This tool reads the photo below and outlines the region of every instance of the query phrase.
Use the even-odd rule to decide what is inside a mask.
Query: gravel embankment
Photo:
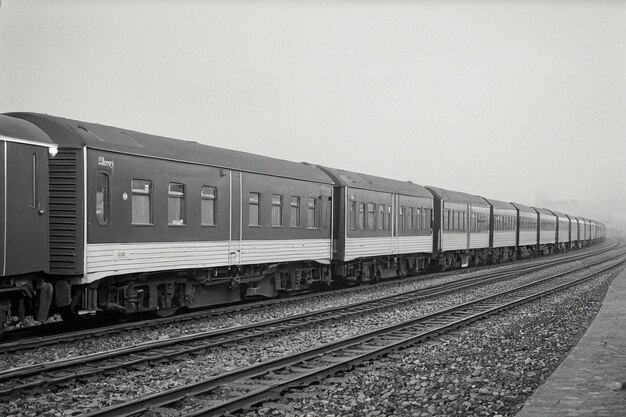
[[[247,417],[276,415],[297,416],[376,416],[381,417],[404,416],[416,417],[461,415],[466,416],[511,416],[517,412],[532,393],[558,366],[581,337],[597,313],[608,288],[616,274],[605,274],[591,282],[556,295],[550,296],[501,315],[481,321],[471,327],[463,329],[360,367],[339,377],[330,378],[319,387],[314,386],[288,394],[280,400],[243,415]]]
[[[346,320],[339,320],[314,327],[306,330],[266,339],[258,339],[244,345],[239,345],[226,349],[205,352],[171,361],[139,365],[113,376],[95,376],[88,379],[68,382],[63,389],[56,389],[54,393],[37,390],[33,395],[26,398],[10,400],[10,410],[23,410],[34,406],[38,412],[44,411],[38,406],[53,401],[60,405],[83,412],[110,405],[121,400],[134,398],[140,395],[163,390],[198,381],[210,375],[214,375],[280,356],[300,351],[311,347],[368,331],[378,327],[416,317],[480,297],[496,291],[510,288],[511,282],[503,282],[440,297],[424,302],[420,302]],[[537,277],[537,273],[515,280],[517,285]],[[203,368],[197,364],[211,364]]]

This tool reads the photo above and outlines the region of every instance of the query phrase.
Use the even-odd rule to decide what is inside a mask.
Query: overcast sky
[[[0,9],[0,112],[32,111],[105,124],[296,161],[303,161],[477,194],[492,198],[557,209],[626,226],[626,119],[626,2],[578,1],[449,1],[179,1],[3,0]]]

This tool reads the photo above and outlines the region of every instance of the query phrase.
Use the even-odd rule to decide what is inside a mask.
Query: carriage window
[[[424,227],[422,224],[422,211],[421,207],[416,207],[415,210],[415,221],[414,223],[417,230],[423,229]]]
[[[358,224],[358,228],[360,229],[364,229],[365,221],[365,203],[359,203],[359,209]]]
[[[488,230],[489,226],[488,222],[487,215],[483,213],[479,213],[480,226],[479,231],[483,232],[487,230]]]
[[[449,230],[448,219],[449,221],[449,211],[448,209],[444,209],[443,218],[443,229],[445,230]]]
[[[271,214],[272,222],[272,226],[278,227],[282,227],[282,195],[272,195],[272,216]]]
[[[349,216],[348,220],[349,228],[352,229],[356,229],[356,209],[357,205],[356,201],[350,201],[349,210]]]
[[[259,217],[260,209],[260,202],[259,204],[260,197],[259,193],[249,193],[249,226],[260,226],[260,215]]]
[[[375,221],[374,214],[374,204],[372,203],[367,203],[367,229],[374,229],[374,219]]]
[[[400,206],[399,208],[398,219],[398,226],[399,230],[404,230],[405,228],[405,208],[404,206]]]
[[[308,212],[307,227],[310,228],[317,228],[318,226],[317,215],[317,200],[314,198],[309,198],[308,207]]]
[[[132,224],[141,225],[148,225],[152,224],[151,199],[152,181],[133,179],[131,187],[132,189]]]
[[[170,183],[168,193],[168,225],[185,225],[185,205],[184,207],[185,187],[183,184],[174,183]]]
[[[428,208],[424,208],[422,212],[423,214],[424,221],[423,225],[425,230],[429,230],[433,227],[431,226],[432,222],[432,209]]]
[[[413,207],[409,207],[408,209],[407,218],[407,229],[409,230],[413,230]]]
[[[378,229],[384,229],[385,227],[384,223],[385,211],[385,205],[383,204],[379,205],[378,206],[378,214],[377,223]]]
[[[108,218],[108,190],[108,186],[109,178],[107,174],[103,173],[98,173],[96,182],[96,219],[100,225],[106,225]]]
[[[203,186],[201,190],[201,226],[216,226],[216,187],[207,186]]]
[[[291,199],[290,208],[291,206],[290,213],[291,214],[290,221],[290,226],[293,227],[300,227],[300,197],[294,196],[292,196]]]

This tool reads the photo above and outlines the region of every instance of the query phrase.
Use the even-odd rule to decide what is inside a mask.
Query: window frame
[[[301,200],[300,196],[291,196],[290,205],[290,228],[301,228],[301,214],[300,212]],[[295,219],[295,224],[293,223]],[[294,217],[294,213],[296,214]]]
[[[307,205],[307,229],[319,229],[318,209],[317,198],[313,197],[309,197]],[[311,217],[313,220],[313,225],[310,224]],[[311,215],[312,212],[312,217]]]
[[[185,199],[186,191],[186,185],[182,183],[174,182],[170,182],[168,185],[168,226],[173,226],[177,227],[182,226],[186,226],[187,222],[186,215],[186,203]],[[177,201],[179,205],[179,219],[176,220],[182,223],[177,223],[174,219],[170,219],[170,204],[173,200]],[[177,191],[172,191],[172,186],[180,186],[183,192]]]
[[[257,192],[248,192],[248,227],[261,227],[261,194]],[[252,215],[251,217],[253,206],[256,210],[256,217],[257,223],[251,223]],[[255,196],[257,200],[253,200],[253,196]]]
[[[153,181],[139,178],[132,178],[131,181],[131,226],[154,226],[153,217]],[[148,222],[144,222],[140,223],[134,221],[134,212],[135,214],[134,205],[134,201],[133,197],[136,195],[141,196],[147,196],[148,206]],[[143,191],[135,187],[134,181],[139,181],[145,183],[144,186],[148,184],[148,192]]]
[[[367,230],[375,230],[376,228],[375,221],[376,213],[375,208],[375,204],[373,203],[369,203],[368,201],[366,209],[367,210],[366,219]]]
[[[358,216],[358,229],[363,230],[365,230],[366,226],[366,213],[365,215],[366,208],[366,204],[363,202],[359,203],[358,204],[358,211],[359,209]]]
[[[108,172],[98,171],[96,174],[96,195],[95,214],[97,223],[101,226],[106,226],[109,222],[110,192],[110,178]],[[99,182],[99,178],[104,178],[105,182],[102,193],[102,216],[99,215],[98,210],[98,204]]]
[[[384,230],[385,228],[385,204],[377,204],[376,211],[376,228],[379,230]]]
[[[201,196],[200,218],[201,216],[200,222],[202,227],[218,227],[217,204],[217,187],[213,186],[203,185],[201,188],[201,193],[200,198]],[[203,202],[205,201],[211,201],[213,206],[213,212],[212,210],[213,218],[213,223],[205,223],[204,220]],[[205,189],[212,189],[213,191],[212,196],[207,194],[207,195],[203,194]]]
[[[357,228],[357,215],[356,217],[357,209],[357,201],[355,200],[349,200],[348,219],[348,226],[350,230],[356,230]]]
[[[272,194],[272,198],[271,203],[272,203],[271,214],[271,226],[274,227],[279,227],[277,228],[283,227],[283,196],[278,194]],[[278,224],[275,224],[275,209],[279,210],[278,211],[277,215]],[[275,198],[278,198],[278,202],[277,204]]]

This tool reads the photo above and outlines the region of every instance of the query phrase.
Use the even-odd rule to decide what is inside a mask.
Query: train
[[[584,247],[605,238],[605,225],[595,220],[512,202],[499,201],[467,193],[312,164],[288,161],[181,140],[43,114],[18,112],[0,115],[2,198],[0,205],[2,257],[0,261],[0,312],[3,323],[12,323],[31,313],[37,321],[44,321],[52,314],[60,314],[63,320],[75,318],[78,311],[115,311],[126,314],[147,312],[165,316],[181,310],[242,301],[248,298],[281,296],[325,288],[336,283],[357,284],[416,274],[427,270],[456,268],[497,263]]]

